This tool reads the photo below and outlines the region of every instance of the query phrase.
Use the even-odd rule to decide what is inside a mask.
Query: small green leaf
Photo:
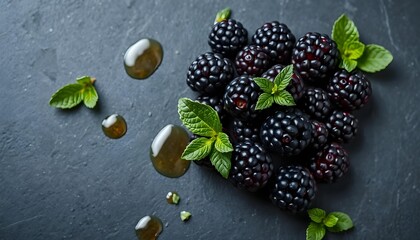
[[[326,215],[326,213],[323,209],[317,208],[312,208],[307,211],[309,216],[311,220],[317,223],[321,223],[324,219]]]
[[[332,214],[328,214],[323,221],[323,224],[327,227],[334,227],[337,223],[339,219],[335,216]]]
[[[185,160],[200,160],[204,158],[210,154],[214,140],[203,137],[202,137],[192,140],[188,146],[187,146],[182,155],[181,158]]]
[[[83,101],[86,107],[90,108],[94,108],[95,107],[98,100],[98,95],[94,86],[92,85],[86,85],[84,91],[83,89],[82,95]]]
[[[340,64],[340,68],[342,68],[349,72],[353,71],[357,66],[358,62],[356,60],[348,59],[342,59],[342,62]]]
[[[221,22],[221,21],[229,19],[231,13],[231,9],[230,8],[227,8],[220,10],[217,14],[215,19],[215,23]]]
[[[275,95],[274,96],[274,100],[276,104],[283,106],[295,106],[296,104],[292,95],[288,92],[284,90],[279,93]]]
[[[261,90],[267,93],[271,93],[274,86],[274,83],[268,79],[267,78],[263,78],[259,77],[257,78],[253,78],[253,81],[259,86]]]
[[[356,61],[358,62],[357,67],[366,72],[373,73],[373,72],[377,72],[384,69],[392,62],[393,58],[392,54],[387,50],[383,47],[378,45],[372,44],[368,44],[370,45],[366,45],[363,55]]]
[[[228,178],[231,166],[231,152],[225,153],[220,152],[213,148],[210,154],[210,160],[212,164],[221,175],[226,179]]]
[[[57,108],[66,109],[71,108],[79,104],[83,99],[83,85],[76,83],[74,84],[70,84],[63,87],[53,94],[49,102],[50,105]]]
[[[257,101],[255,109],[258,110],[260,110],[268,108],[271,106],[272,106],[273,102],[274,102],[273,95],[272,95],[268,93],[262,93],[259,97]]]
[[[337,43],[338,49],[342,52],[345,42],[347,41],[351,42],[360,40],[359,39],[359,34],[357,29],[353,21],[348,18],[345,14],[342,14],[334,23],[331,36],[333,40]]]
[[[328,215],[331,215],[339,219],[337,221],[334,227],[328,227],[327,229],[332,232],[338,232],[347,230],[353,227],[354,226],[352,221],[350,217],[346,214],[341,212],[332,212]]]
[[[227,152],[231,152],[233,151],[233,147],[231,143],[227,134],[222,132],[219,132],[215,142],[215,146],[216,150],[223,153]]]
[[[342,57],[344,59],[350,59],[355,60],[361,57],[363,54],[365,47],[366,46],[362,43],[358,41],[355,41],[351,42],[347,41],[344,45],[344,53]]]
[[[289,84],[292,78],[293,74],[293,65],[291,64],[282,69],[280,73],[275,77],[274,83],[277,85],[278,91],[281,91],[285,89]]]
[[[92,85],[95,80],[97,79],[93,78],[89,77],[91,76],[83,76],[81,77],[80,77],[76,79],[77,83],[84,85]]]
[[[192,215],[191,214],[190,212],[185,211],[181,211],[180,213],[180,217],[182,221],[186,221],[190,219]]]
[[[311,222],[308,227],[306,231],[306,240],[320,240],[324,237],[326,232],[325,228],[322,224],[313,222]]]
[[[176,193],[173,193],[172,196],[172,200],[173,204],[177,205],[178,204],[180,200],[180,196]]]
[[[201,136],[210,137],[216,136],[218,132],[222,131],[222,126],[220,120],[216,111],[211,107],[205,104],[200,103],[187,98],[181,98],[178,102],[178,112],[181,120],[185,126],[187,128],[194,134]]]

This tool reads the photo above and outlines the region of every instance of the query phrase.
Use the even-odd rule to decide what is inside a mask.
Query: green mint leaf
[[[253,78],[253,80],[260,88],[263,92],[267,93],[271,93],[274,86],[274,83],[269,80],[270,79],[264,78],[259,77],[257,78]]]
[[[332,214],[328,214],[325,218],[324,220],[323,218],[323,224],[327,227],[334,227],[337,223],[339,219],[335,216]]]
[[[348,18],[345,14],[342,14],[334,23],[331,36],[333,40],[337,43],[338,48],[342,54],[344,47],[346,41],[347,41],[351,42],[360,40],[359,39],[359,34],[357,29],[353,21]]]
[[[172,201],[176,206],[178,204],[180,200],[180,196],[176,193],[173,193],[172,196]]]
[[[181,211],[180,213],[180,217],[182,221],[186,221],[190,219],[192,215],[191,214],[190,212],[185,211]]]
[[[284,90],[279,93],[275,95],[274,96],[274,100],[276,104],[283,106],[295,106],[296,104],[292,95],[288,92]]]
[[[70,84],[63,87],[53,94],[49,102],[50,105],[57,108],[66,109],[71,108],[79,104],[83,99],[83,95],[82,93],[84,89],[83,85],[76,83],[74,84]]]
[[[83,103],[84,101],[85,106],[89,108],[93,108],[95,107],[98,100],[98,95],[94,86],[92,85],[86,85],[84,90],[82,93]]]
[[[233,147],[231,143],[227,134],[222,132],[219,132],[215,142],[215,146],[216,150],[223,153],[227,152],[231,152],[233,151]]]
[[[223,153],[218,151],[214,148],[213,148],[210,154],[210,160],[212,164],[221,175],[226,179],[228,178],[231,166],[231,152]]]
[[[348,59],[342,59],[342,61],[340,63],[340,68],[342,68],[349,72],[353,71],[356,67],[357,67],[358,63],[356,60]]]
[[[214,139],[210,139],[203,137],[202,137],[192,140],[188,146],[187,146],[182,155],[181,158],[185,160],[200,160],[204,158],[210,154],[214,141]]]
[[[357,67],[366,72],[367,72],[371,73],[380,71],[384,69],[392,62],[393,58],[392,54],[387,50],[383,47],[378,45],[372,44],[368,44],[370,45],[366,45],[363,55],[356,61],[358,62]]]
[[[185,126],[189,130],[194,134],[201,136],[210,137],[216,136],[218,132],[222,131],[222,126],[219,118],[217,112],[213,108],[209,106],[187,98],[181,98],[178,102],[178,112],[181,120]]]
[[[229,19],[231,13],[231,9],[230,8],[227,8],[220,10],[217,14],[215,19],[215,23],[221,22],[221,21]]]
[[[321,223],[324,219],[326,217],[326,213],[323,209],[317,208],[312,208],[307,211],[309,216],[311,220],[317,223]]]
[[[293,65],[291,64],[282,69],[280,73],[276,76],[274,82],[277,86],[277,91],[281,91],[285,89],[289,84],[292,78],[293,74]]]
[[[324,237],[326,232],[325,228],[322,224],[314,222],[311,222],[306,230],[306,240],[320,240]]]
[[[331,215],[339,219],[337,220],[336,224],[332,227],[328,227],[327,229],[332,232],[339,232],[347,230],[353,227],[354,226],[352,221],[350,217],[346,214],[341,212],[332,212],[328,215]]]
[[[268,108],[274,103],[273,95],[272,95],[268,93],[262,93],[259,97],[257,101],[255,109],[258,110],[260,110]]]
[[[345,59],[350,59],[355,60],[361,57],[363,54],[365,47],[366,46],[362,43],[358,41],[351,41],[353,42],[346,41],[346,42],[344,45],[344,53],[342,54],[342,58]]]

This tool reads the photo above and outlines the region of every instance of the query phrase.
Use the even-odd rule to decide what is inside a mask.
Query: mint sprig
[[[353,21],[348,18],[344,13],[334,23],[331,37],[337,44],[338,49],[340,53],[341,61],[339,67],[351,72],[357,67],[363,71],[371,73],[383,70],[392,62],[393,58],[392,54],[382,46],[372,44],[366,45],[359,41],[359,33],[356,26]]]
[[[87,108],[94,108],[98,100],[98,95],[94,86],[93,85],[96,79],[88,76],[82,76],[84,77],[77,78],[75,83],[70,84],[66,85],[53,94],[49,102],[50,105],[57,108],[66,109],[72,108],[83,102]]]
[[[230,19],[229,18],[231,14],[231,10],[230,8],[226,8],[221,10],[217,13],[214,23],[215,23],[215,24],[224,20]]]
[[[265,109],[271,107],[273,103],[284,106],[292,106],[296,105],[292,95],[288,92],[287,92],[286,88],[289,84],[292,78],[293,74],[293,65],[289,65],[284,68],[281,71],[275,78],[273,82],[266,78],[258,77],[253,79],[254,81],[260,88],[263,92],[258,98],[255,110],[260,110]]]
[[[321,240],[325,235],[327,230],[331,232],[338,232],[345,231],[350,229],[354,226],[352,221],[350,217],[346,214],[341,212],[332,212],[328,214],[323,210],[319,208],[312,208],[307,211],[311,221],[306,231],[306,240]]]
[[[228,178],[231,165],[231,152],[233,151],[233,147],[229,140],[228,135],[222,132],[222,126],[218,114],[212,107],[187,98],[181,98],[178,102],[178,112],[181,120],[187,129],[199,137],[190,142],[182,154],[181,158],[187,160],[200,160],[208,156],[209,156],[212,164],[216,169],[224,178]]]

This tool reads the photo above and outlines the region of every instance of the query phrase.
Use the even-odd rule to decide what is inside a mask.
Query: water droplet
[[[117,114],[112,114],[104,119],[102,122],[102,129],[105,135],[110,138],[115,139],[121,138],[121,137],[125,135],[127,130],[127,126],[124,118],[121,116]]]
[[[148,216],[146,216],[140,219],[136,226],[135,227],[136,234],[138,239],[141,240],[152,240],[157,239],[157,238],[162,231],[163,230],[163,226],[162,221],[158,218],[152,215]]]

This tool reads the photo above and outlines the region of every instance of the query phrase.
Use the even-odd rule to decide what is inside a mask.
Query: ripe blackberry
[[[330,143],[324,148],[313,156],[310,161],[310,167],[309,169],[313,177],[319,182],[333,183],[343,176],[347,172],[349,168],[349,158],[347,153],[345,149],[340,145],[336,143]]]
[[[340,143],[343,142],[348,142],[357,134],[358,128],[358,121],[355,116],[349,113],[338,110],[334,110],[326,121],[326,126],[329,132],[329,136],[334,140]]]
[[[268,154],[260,144],[248,141],[237,144],[234,149],[231,160],[232,161],[232,165],[230,173],[230,179],[235,186],[254,192],[259,189],[265,186],[272,175],[273,171],[273,166],[271,158]]]
[[[327,91],[330,98],[337,105],[343,110],[348,111],[359,109],[367,103],[372,92],[370,81],[366,78],[364,74],[360,72],[354,72],[350,73],[345,70],[338,70],[330,80],[327,86]]]
[[[330,74],[331,74],[336,70],[339,60],[339,53],[335,42],[327,35],[313,32],[309,32],[298,40],[292,54],[292,62],[297,70],[305,81],[308,81],[314,83],[322,83],[326,81]]]
[[[268,52],[274,62],[284,64],[288,64],[290,63],[292,51],[296,40],[295,36],[291,32],[289,28],[284,24],[276,21],[266,23],[261,27],[257,29],[255,33],[252,37],[253,44],[260,46]]]
[[[212,108],[216,110],[221,121],[224,121],[226,118],[226,114],[223,108],[223,99],[222,97],[217,95],[216,96],[206,95],[208,94],[203,94],[199,96],[195,99],[201,103],[211,106]]]
[[[261,141],[266,148],[279,153],[284,156],[290,156],[297,155],[308,146],[311,140],[312,130],[311,122],[306,115],[297,109],[291,109],[293,110],[279,111],[266,119],[261,127],[260,134]]]
[[[299,104],[304,111],[312,117],[318,120],[322,120],[329,116],[329,115],[333,108],[328,96],[327,92],[320,88],[307,88],[304,92],[302,97],[299,102]]]
[[[314,120],[311,121],[312,127],[312,140],[309,146],[310,149],[314,151],[318,151],[322,149],[326,144],[328,140],[328,131],[325,124],[321,122]]]
[[[238,143],[248,141],[255,142],[259,142],[259,140],[260,126],[254,122],[248,122],[237,119],[234,119],[233,122],[232,137],[234,141]]]
[[[195,60],[193,61],[189,67],[186,81],[188,86],[194,91],[201,93],[213,94],[219,91],[224,88],[229,81],[231,81],[234,76],[234,67],[230,60],[226,58],[219,54],[209,52],[201,55]]]
[[[270,63],[271,61],[270,57],[265,50],[259,46],[253,45],[248,45],[243,48],[237,55],[235,59],[235,64],[238,75],[244,75],[246,74],[252,76],[259,76],[270,67]]]
[[[226,88],[223,100],[224,108],[230,115],[241,120],[255,119],[257,116],[257,111],[255,108],[259,95],[261,91],[259,87],[253,80],[250,76],[244,75],[236,78],[229,83]]]
[[[316,191],[317,189],[315,180],[307,169],[300,166],[287,166],[285,167],[280,167],[276,176],[275,177],[275,183],[270,195],[270,198],[273,204],[283,209],[288,210],[294,212],[302,212],[307,210],[315,196]]]
[[[209,35],[208,43],[210,46],[213,52],[222,54],[224,56],[230,58],[234,57],[240,49],[247,45],[248,41],[248,33],[241,23],[232,19],[228,19],[217,23],[214,25]]]
[[[295,71],[290,82],[286,89],[293,97],[296,103],[301,97],[302,97],[304,89],[304,84],[302,79],[300,75]],[[276,64],[269,69],[261,75],[261,77],[266,78],[272,81],[274,81],[275,77],[279,74],[284,67],[283,65],[277,64]]]

